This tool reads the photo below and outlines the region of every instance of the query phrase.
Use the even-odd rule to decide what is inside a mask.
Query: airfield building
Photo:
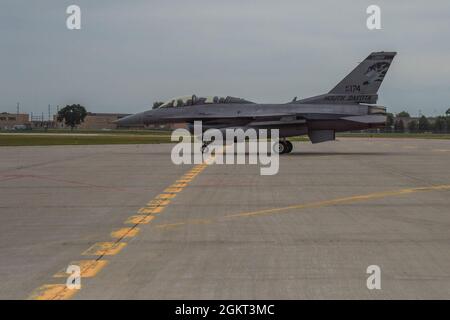
[[[0,114],[0,130],[8,130],[13,129],[18,126],[28,126],[29,124],[29,114],[22,113],[16,114],[18,113],[11,113],[3,112],[1,113]]]

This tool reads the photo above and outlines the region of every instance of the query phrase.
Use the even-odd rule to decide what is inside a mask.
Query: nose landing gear
[[[207,153],[209,150],[208,145],[209,147],[209,143],[210,144],[214,141],[203,141],[203,143],[201,147],[201,152],[203,153]]]

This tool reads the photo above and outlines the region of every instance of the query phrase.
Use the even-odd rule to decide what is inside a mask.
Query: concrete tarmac
[[[338,141],[319,144],[295,143],[293,153],[281,156],[279,174],[261,177],[259,165],[173,165],[170,156],[172,145],[53,146],[47,147],[0,147],[0,299],[53,298],[94,299],[425,299],[450,299],[450,140],[339,138]],[[80,260],[89,262],[91,269],[82,271],[81,290],[65,290],[65,270],[69,264],[78,264]],[[371,265],[379,265],[381,273],[381,289],[368,290],[366,269]]]

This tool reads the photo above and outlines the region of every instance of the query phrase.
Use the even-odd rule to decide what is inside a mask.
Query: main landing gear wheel
[[[293,147],[292,143],[290,141],[284,140],[285,141],[281,140],[276,143],[275,144],[273,148],[276,153],[281,154],[289,153],[292,151]]]
[[[287,152],[285,153],[289,153],[293,150],[293,146],[291,142],[286,140],[285,142],[287,146]]]

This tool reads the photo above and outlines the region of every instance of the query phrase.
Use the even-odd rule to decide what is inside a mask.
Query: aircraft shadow
[[[294,152],[287,154],[284,155],[280,155],[281,157],[286,156],[290,157],[291,156],[304,156],[302,157],[308,156],[312,157],[317,156],[346,156],[350,155],[357,156],[377,156],[396,155],[401,153],[393,152],[303,152],[299,151],[301,152]]]
[[[380,156],[391,155],[399,155],[403,153],[395,152],[338,152],[340,151],[334,152],[305,152],[299,151],[297,152],[292,152],[288,154],[283,154],[279,156],[281,157],[302,156],[344,156],[348,155],[365,156],[377,156],[382,155]],[[243,153],[239,153],[247,156],[250,154],[247,152]]]

